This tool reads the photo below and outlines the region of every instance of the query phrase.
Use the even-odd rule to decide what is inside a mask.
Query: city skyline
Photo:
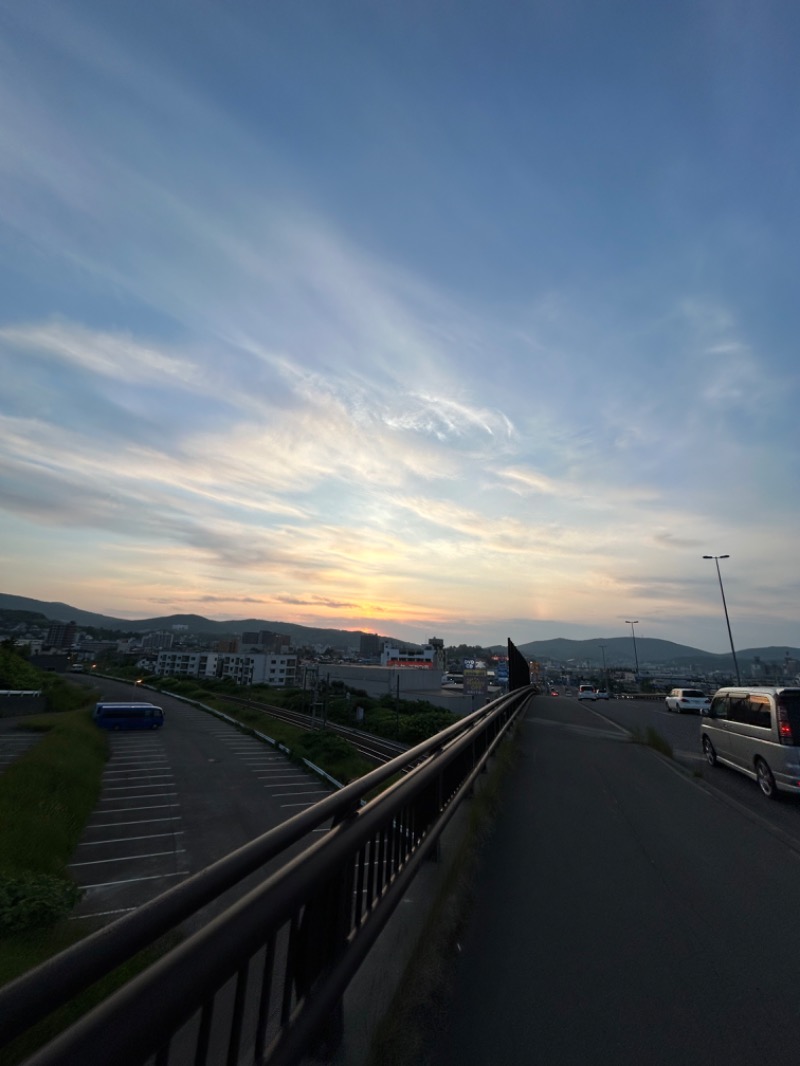
[[[800,29],[785,1],[746,11],[680,0],[667,8],[596,5],[371,5],[363,0],[255,7],[182,0],[122,7],[91,0],[0,2],[5,32],[0,42],[0,367],[0,559],[7,592],[130,619],[191,612],[222,620],[261,616],[312,627],[387,632],[403,640],[491,645],[561,636],[579,640],[635,632],[725,654],[730,648],[715,564],[702,556],[717,556],[736,647],[800,646],[797,552],[800,376],[795,288],[800,247],[794,189]]]

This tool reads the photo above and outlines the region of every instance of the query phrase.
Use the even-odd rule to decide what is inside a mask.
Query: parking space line
[[[149,785],[137,785],[109,786],[103,790],[107,792],[116,791],[124,791],[129,788],[132,789],[141,789],[155,787],[162,787],[166,782],[160,782],[159,784]]]
[[[87,861],[68,864],[70,868],[85,866],[89,865],[106,864],[116,862],[131,861],[184,853],[186,849],[176,849],[172,850],[138,855],[134,855],[97,860]]]
[[[187,870],[134,878],[125,879],[109,882],[85,885],[79,886],[85,891],[106,887],[111,887],[117,885],[128,884],[145,881],[158,880],[168,877],[188,876],[190,871]]]
[[[141,819],[121,822],[107,823],[87,824],[86,829],[91,829],[111,827],[116,827],[128,825],[135,825],[150,824],[158,822],[164,822],[178,820],[182,820],[180,815],[171,816],[149,819]]]
[[[162,773],[154,773],[150,770],[146,768],[130,768],[122,770],[114,770],[106,771],[103,775],[103,779],[114,776],[133,775],[137,774],[152,777],[171,777],[175,775],[170,770]]]
[[[266,772],[256,774],[257,777],[266,778],[268,777],[273,778],[280,777],[297,780],[306,780],[308,775],[293,773],[290,771],[264,771]]]
[[[180,803],[176,802],[170,804],[148,805],[108,810],[97,812],[104,815],[111,813],[128,813],[133,811],[167,809],[172,809],[180,807]],[[177,793],[167,793],[164,795],[177,795]],[[125,798],[119,796],[114,802]]]
[[[284,798],[292,796],[311,795],[327,795],[329,794],[327,790],[311,790],[309,791],[293,792],[278,794],[272,798]]]
[[[154,839],[166,837],[172,837],[185,834],[183,830],[176,830],[166,833],[151,834],[136,836],[127,836],[122,838],[118,838],[90,841],[81,841],[78,846],[95,846],[104,844],[125,842],[148,839]]]
[[[77,915],[70,915],[68,920],[80,920],[88,918],[93,918],[104,917],[121,914],[128,913],[138,908],[134,907],[129,907],[125,908],[120,908],[113,910],[98,912],[84,913]],[[87,886],[90,887],[97,887],[95,886]]]
[[[162,755],[154,754],[150,756],[120,756],[112,754],[109,760],[110,763],[117,765],[124,763],[168,762],[167,755]]]
[[[152,793],[145,795],[136,795],[101,798],[98,802],[102,803],[117,802],[131,800],[140,800],[144,798],[160,798],[178,795],[177,791],[159,793]],[[173,806],[177,804],[167,804],[166,806]]]

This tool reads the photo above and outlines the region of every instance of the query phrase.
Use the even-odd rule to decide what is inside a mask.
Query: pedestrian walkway
[[[591,710],[575,705],[535,701],[520,734],[520,760],[508,784],[504,806],[482,857],[471,920],[452,960],[447,1006],[428,1045],[425,1063],[437,1066],[513,1066],[538,1062],[549,1066],[739,1064],[768,1061],[774,1066],[796,1064],[800,1014],[797,1004],[797,959],[800,955],[800,926],[792,920],[800,904],[800,856],[758,819],[759,794],[753,790],[754,817],[728,803],[692,773],[640,745],[621,743],[611,728],[604,734]]]

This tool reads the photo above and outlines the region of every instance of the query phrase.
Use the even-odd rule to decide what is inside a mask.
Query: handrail
[[[357,952],[338,964],[341,976],[388,918],[393,887],[411,875],[451,814],[452,797],[479,771],[501,735],[532,693],[522,689],[494,701],[172,888],[152,902],[104,928],[0,990],[4,1044],[181,922],[330,819],[335,828],[127,985],[38,1055],[30,1063],[103,1062],[113,1037],[115,1063],[139,1063],[144,1039],[153,1053],[174,1029],[177,1014],[194,1011],[237,970],[236,960],[260,938],[254,932],[291,922],[290,937],[304,944],[286,949],[284,982],[295,988],[294,998],[308,1010],[321,963],[306,933],[297,932],[303,923],[320,923],[321,901],[330,895],[332,870],[348,868],[348,878],[361,877],[368,887],[363,889],[372,921],[357,907],[349,931],[364,925]],[[138,1036],[128,1032],[124,1015],[138,995],[149,995],[154,982],[158,985],[158,1023],[149,1002],[146,1027],[137,1013]],[[408,766],[415,767],[376,798],[362,806],[368,794]],[[385,881],[376,896],[372,870],[363,866],[368,850]],[[296,1038],[288,1016],[282,1020],[276,1046]],[[105,1056],[92,1057],[93,1040],[105,1032]],[[334,1000],[346,984],[334,983]],[[337,907],[346,909],[351,901],[338,899]],[[387,859],[390,844],[397,861]],[[70,1048],[66,1058],[62,1045],[66,1040]],[[106,1016],[115,1035],[106,1031]]]

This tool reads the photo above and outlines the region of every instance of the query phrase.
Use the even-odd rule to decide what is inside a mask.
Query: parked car
[[[592,685],[579,685],[578,698],[580,700],[589,700],[594,701],[597,697],[596,691]]]
[[[610,697],[608,692],[605,690],[597,690],[595,693],[595,700],[609,700]]]
[[[665,698],[666,711],[680,713],[703,713],[710,707],[711,701],[709,697],[699,689],[687,688],[674,688]]]
[[[555,696],[555,697],[559,696],[559,692],[555,689],[551,689],[550,691],[550,695],[551,697]]]
[[[756,780],[764,796],[776,799],[780,791],[800,793],[800,687],[737,687],[720,688],[714,695],[709,709],[702,712],[700,738],[705,757],[710,767],[720,762]]]

